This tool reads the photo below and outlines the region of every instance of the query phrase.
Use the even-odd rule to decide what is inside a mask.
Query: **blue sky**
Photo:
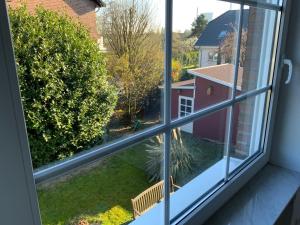
[[[191,25],[197,14],[197,7],[198,9],[198,14],[205,13],[209,13],[209,12],[213,13],[213,18],[215,18],[230,9],[230,8],[235,9],[239,8],[239,6],[235,4],[231,4],[226,2],[214,0],[173,0],[173,30],[182,32],[187,29],[191,29]],[[164,0],[149,0],[154,3],[154,15],[157,21],[160,25],[164,25]]]

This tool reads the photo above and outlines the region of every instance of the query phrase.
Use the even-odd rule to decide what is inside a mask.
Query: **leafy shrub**
[[[180,74],[182,69],[182,65],[181,65],[180,61],[176,60],[177,59],[172,59],[172,81],[174,82],[178,82],[180,79]]]
[[[172,132],[171,146],[170,159],[170,173],[175,180],[183,176],[186,176],[192,169],[193,159],[193,155],[189,151],[185,144],[182,142],[181,134],[179,129],[174,129]],[[146,166],[146,170],[149,176],[149,180],[150,182],[154,181],[158,181],[162,179],[163,152],[162,145],[157,143],[156,139],[151,139],[151,143],[147,144],[148,160]],[[160,136],[157,140],[161,140]]]
[[[71,18],[40,8],[33,14],[29,13],[25,6],[15,10],[9,10],[17,68],[30,145],[34,168],[50,162],[73,154],[100,142],[103,129],[109,121],[117,101],[116,89],[107,82],[108,77],[103,56],[99,51],[97,44],[89,35],[88,31],[81,25],[72,21]]]

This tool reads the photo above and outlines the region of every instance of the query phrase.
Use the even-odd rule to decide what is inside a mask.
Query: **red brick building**
[[[47,9],[66,14],[71,17],[77,20],[89,29],[91,36],[97,40],[100,40],[100,35],[97,30],[96,17],[96,12],[97,8],[106,6],[102,0],[7,0],[8,5],[13,8],[19,7],[23,4],[25,4],[30,12],[34,12],[34,11],[37,6],[41,6]]]

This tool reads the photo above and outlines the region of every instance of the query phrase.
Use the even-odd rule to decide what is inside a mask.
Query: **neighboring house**
[[[46,9],[66,14],[71,17],[77,20],[86,27],[87,27],[90,32],[91,36],[95,39],[100,43],[101,41],[101,37],[97,30],[96,17],[96,11],[97,9],[105,6],[105,3],[101,0],[7,0],[8,5],[13,8],[19,7],[23,4],[25,4],[30,12],[33,12],[37,6],[41,6]]]
[[[174,83],[172,86],[172,119],[183,117],[199,110],[230,98],[231,89],[233,82],[234,66],[231,64],[222,64],[213,66],[188,70],[189,73],[195,76],[195,79]],[[197,137],[211,140],[219,142],[224,142],[226,127],[227,110],[223,110],[188,124],[181,127],[183,131],[190,133]],[[239,113],[239,107],[237,104],[234,110],[234,123],[233,142],[236,144],[237,128]],[[237,93],[238,95],[240,93],[243,76],[243,68],[240,67],[238,74]]]
[[[201,34],[197,41],[196,40],[195,46],[199,51],[199,67],[205,67],[225,63],[224,57],[219,56],[219,50],[220,46],[228,34],[234,31],[237,27],[237,23],[239,15],[239,10],[229,10],[218,17],[214,19],[208,23],[205,29]],[[249,10],[244,10],[243,29],[247,29],[248,25],[248,18]]]

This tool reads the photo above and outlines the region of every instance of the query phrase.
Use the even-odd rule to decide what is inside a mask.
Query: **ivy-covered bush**
[[[16,60],[22,99],[25,115],[33,163],[35,168],[58,159],[66,157],[99,143],[105,127],[114,111],[117,99],[116,89],[109,83],[104,58],[95,42],[84,27],[70,18],[41,8],[37,9],[35,13],[29,13],[25,6],[18,9],[10,9],[9,12]]]

